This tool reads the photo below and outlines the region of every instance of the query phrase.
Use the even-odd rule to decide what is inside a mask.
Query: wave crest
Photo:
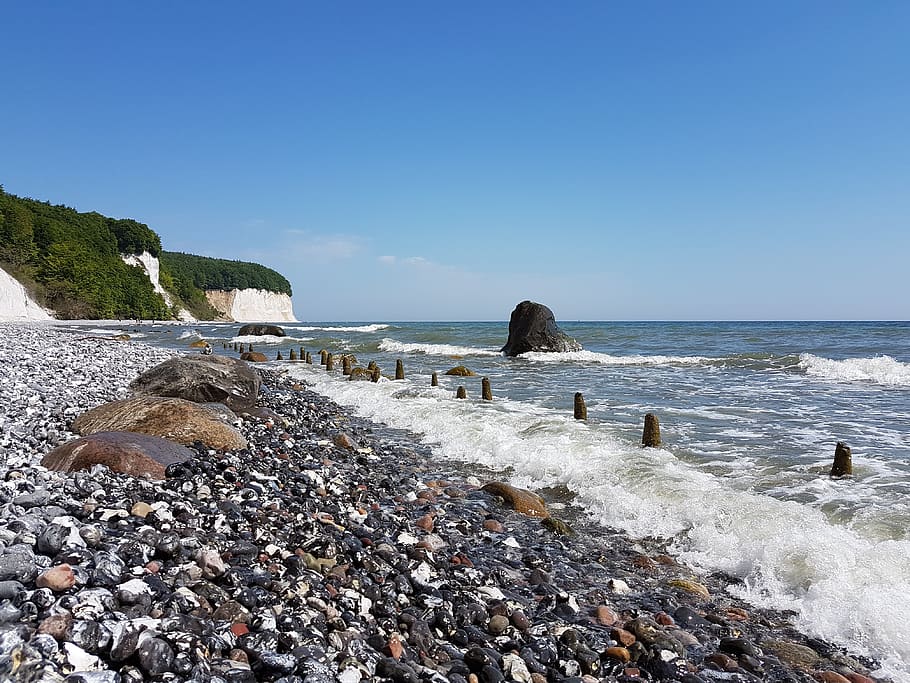
[[[887,386],[910,386],[910,364],[899,361],[889,356],[884,355],[868,358],[855,358],[840,360],[826,358],[803,352],[799,357],[799,366],[808,375],[825,379],[843,382],[870,382]]]
[[[379,345],[381,351],[392,353],[421,353],[427,355],[450,356],[500,356],[502,352],[494,350],[445,344],[406,343],[385,337]]]
[[[538,352],[523,353],[520,357],[540,362],[573,362],[596,363],[608,365],[639,365],[643,366],[662,365],[705,365],[718,362],[720,359],[697,356],[636,355],[622,356],[583,350],[560,353]]]
[[[369,324],[360,326],[297,326],[286,328],[304,332],[317,331],[342,332],[348,332],[371,333],[386,329],[391,326],[387,324]]]

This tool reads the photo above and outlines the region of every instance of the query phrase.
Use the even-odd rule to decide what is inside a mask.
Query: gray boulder
[[[235,411],[253,406],[258,396],[261,380],[259,374],[244,361],[223,356],[188,355],[173,357],[143,373],[129,385],[136,394],[180,398],[198,403],[218,402],[223,403]]]
[[[556,324],[553,312],[545,305],[529,301],[523,301],[516,306],[511,315],[508,340],[501,350],[507,356],[514,356],[531,351],[548,352],[565,352],[582,350],[581,344],[561,331]]]
[[[287,335],[281,326],[264,324],[248,324],[241,327],[239,331],[239,336],[256,336],[269,335],[283,337]]]

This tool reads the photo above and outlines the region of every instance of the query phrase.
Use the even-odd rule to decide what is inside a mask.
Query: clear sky
[[[149,223],[168,250],[262,262],[292,281],[297,317],[309,320],[505,320],[516,303],[528,298],[548,304],[560,319],[910,319],[910,4],[906,0],[865,2],[582,2],[180,2],[12,2],[2,12],[0,116],[0,182],[8,192]]]

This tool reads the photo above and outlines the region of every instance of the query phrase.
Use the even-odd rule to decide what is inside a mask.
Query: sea
[[[224,344],[249,343],[272,359],[303,347],[313,355],[315,365],[281,363],[291,374],[359,415],[419,434],[439,458],[491,469],[518,486],[561,492],[597,526],[622,530],[634,539],[661,539],[681,561],[699,573],[721,572],[737,579],[728,590],[756,606],[791,611],[799,629],[881,662],[881,674],[910,681],[910,322],[560,322],[560,328],[583,345],[584,351],[503,357],[500,351],[508,336],[507,322],[394,322],[380,321],[282,323],[287,336],[237,337],[240,324],[109,324],[77,327],[98,334],[128,333],[136,340],[185,351],[193,340],[206,339],[222,354]],[[392,378],[398,358],[404,363],[404,381],[352,382],[319,366],[319,349],[354,354],[362,366],[373,359]],[[829,475],[837,442],[852,448],[853,476],[833,478]],[[663,440],[660,448],[641,447],[644,414],[658,416]],[[574,393],[583,392],[589,414],[586,422],[573,419]],[[470,368],[476,377],[451,377],[443,373],[458,364]],[[490,379],[494,400],[481,401],[482,377]],[[468,399],[456,400],[456,387],[465,386]],[[431,387],[431,373],[439,373],[439,387]]]

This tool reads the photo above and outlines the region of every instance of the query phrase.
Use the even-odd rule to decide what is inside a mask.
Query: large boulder
[[[545,305],[529,301],[523,301],[516,306],[511,315],[508,340],[501,350],[507,356],[515,356],[529,351],[552,352],[580,351],[583,347],[578,342],[562,332],[556,324],[553,312]]]
[[[248,324],[241,327],[238,334],[240,336],[258,336],[269,335],[283,337],[287,335],[281,326],[264,324]]]
[[[130,432],[100,432],[67,443],[52,450],[42,459],[41,464],[49,469],[67,472],[88,469],[97,464],[106,465],[110,470],[134,476],[160,480],[165,478],[165,471],[168,465],[184,462],[194,457],[194,453],[185,447],[163,438]]]
[[[223,356],[212,355],[174,356],[148,370],[133,381],[129,387],[137,394],[180,398],[198,403],[220,402],[235,410],[248,408],[254,405],[262,382],[259,374],[244,361]]]
[[[136,432],[164,438],[187,445],[200,441],[211,448],[229,450],[246,448],[247,442],[238,430],[228,423],[237,417],[221,404],[198,404],[184,399],[152,396],[138,396],[101,405],[79,416],[73,423],[73,430],[84,436],[99,432],[122,431]],[[219,406],[222,410],[213,409],[208,406]]]

